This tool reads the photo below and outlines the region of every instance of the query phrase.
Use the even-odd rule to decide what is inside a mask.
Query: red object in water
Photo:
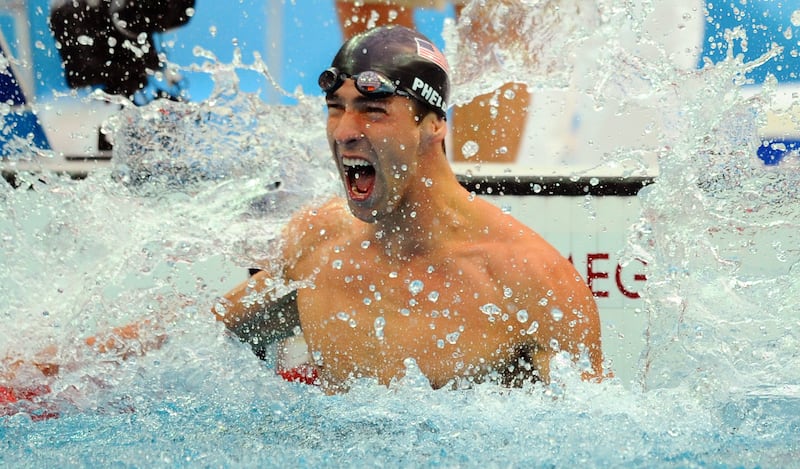
[[[34,399],[50,393],[52,389],[46,385],[40,385],[21,388],[14,388],[0,385],[0,416],[4,416],[13,415],[23,410],[27,412],[33,421],[39,421],[59,417],[59,413],[50,409],[46,406],[34,401]],[[20,401],[27,401],[25,406],[22,406]],[[12,404],[21,404],[16,406]]]
[[[13,389],[5,386],[0,386],[0,405],[5,404],[13,403],[17,402],[17,398]]]
[[[282,368],[280,367],[276,369],[276,373],[288,382],[296,382],[309,385],[318,385],[318,376],[316,368],[310,365],[305,364],[292,368]]]

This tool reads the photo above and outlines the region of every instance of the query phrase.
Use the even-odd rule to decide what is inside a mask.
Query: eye
[[[368,119],[375,120],[381,119],[388,114],[388,105],[386,102],[378,100],[371,100],[363,103],[363,105],[359,110],[366,115]]]
[[[337,101],[327,101],[326,104],[329,115],[337,114],[343,112],[344,106],[344,105]]]
[[[367,113],[380,114],[386,114],[387,112],[385,107],[383,106],[368,106],[364,109]]]

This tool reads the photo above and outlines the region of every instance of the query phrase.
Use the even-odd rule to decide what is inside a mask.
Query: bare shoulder
[[[565,257],[549,242],[536,232],[512,216],[499,210],[484,208],[485,218],[481,223],[486,227],[483,231],[483,239],[474,245],[494,279],[501,281],[509,287],[516,286],[521,291],[527,292],[526,296],[538,299],[550,292],[560,292],[566,297],[585,296],[589,290],[570,261]]]
[[[484,238],[478,245],[492,253],[491,259],[501,265],[516,260],[539,260],[528,268],[538,265],[543,266],[549,264],[561,264],[565,259],[552,245],[536,232],[525,224],[486,201],[482,201],[480,211],[482,215],[481,226],[474,226]],[[524,270],[528,270],[524,266],[520,266]]]
[[[573,277],[574,268],[566,258],[553,246],[538,233],[515,220],[506,225],[498,239],[503,241],[498,242],[489,261],[493,271],[524,281],[534,280],[535,284],[549,280],[554,280],[565,275]]]
[[[338,238],[352,229],[353,219],[345,201],[337,196],[318,206],[311,207],[298,211],[287,224],[283,231],[282,237],[284,257],[290,265],[296,261],[305,254],[327,241]]]
[[[349,222],[350,217],[350,213],[344,200],[338,197],[334,197],[320,205],[306,208],[298,211],[290,220],[284,230],[283,234],[284,238],[290,241],[298,242],[307,237],[315,237],[320,235],[320,230],[336,230],[341,228]],[[322,236],[326,235],[323,231]]]
[[[482,249],[487,255],[485,259],[491,277],[496,281],[496,288],[510,289],[513,293],[514,308],[526,310],[529,321],[535,321],[538,326],[535,332],[525,335],[524,340],[515,334],[516,339],[533,346],[538,356],[533,358],[543,375],[549,375],[549,360],[557,350],[567,351],[576,359],[585,351],[591,365],[591,371],[585,370],[583,374],[585,379],[600,378],[603,372],[599,313],[591,291],[570,261],[553,246],[536,232],[509,216],[493,225],[497,241]],[[558,343],[554,349],[552,343]]]

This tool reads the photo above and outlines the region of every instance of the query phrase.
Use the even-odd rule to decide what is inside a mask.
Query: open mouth
[[[375,169],[373,165],[364,159],[346,157],[342,160],[346,177],[348,193],[351,199],[359,201],[367,199],[372,192],[375,182]]]

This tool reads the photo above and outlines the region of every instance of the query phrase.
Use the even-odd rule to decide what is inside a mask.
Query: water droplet
[[[527,322],[529,317],[528,312],[524,309],[520,309],[522,310],[517,311],[516,316],[517,320],[522,323],[523,323]]]
[[[351,328],[355,328],[357,325],[357,323],[355,319],[353,318],[351,318],[348,323],[348,324]]]
[[[507,287],[503,287],[503,297],[507,299],[512,297],[513,296],[513,292],[511,288]]]
[[[363,303],[368,306],[369,305],[372,303],[372,299],[368,297],[366,297],[363,299]]]
[[[434,303],[438,300],[439,296],[439,294],[437,291],[433,291],[429,293],[428,298],[429,301]]]
[[[386,322],[384,318],[380,316],[375,319],[374,324],[374,328],[376,337],[380,339],[384,338],[384,330]]]
[[[348,313],[341,311],[336,314],[337,319],[344,321],[347,321],[350,317]]]
[[[557,308],[553,308],[551,311],[551,314],[552,318],[556,321],[560,321],[564,316],[564,312]]]
[[[464,143],[461,149],[462,154],[465,159],[468,159],[476,155],[479,150],[479,146],[477,142],[471,140]]]
[[[418,280],[415,280],[411,281],[408,288],[412,295],[416,295],[420,293],[424,288],[424,284],[422,281]]]
[[[539,326],[539,325],[537,321],[533,321],[529,327],[526,331],[527,334],[533,334],[538,330]]]
[[[396,278],[398,277],[398,273],[395,271],[393,271],[389,273],[389,277],[392,278]]]
[[[410,314],[410,310],[406,308],[401,308],[399,311],[400,314],[404,316],[409,316]]]
[[[332,267],[337,270],[341,270],[341,269],[343,265],[343,261],[339,259],[337,259],[332,262]]]
[[[447,334],[445,338],[446,338],[447,342],[451,344],[455,344],[460,336],[460,332],[453,332],[448,334]]]
[[[442,339],[438,339],[436,343],[438,349],[443,349],[445,345],[445,341]]]
[[[548,299],[543,297],[543,298],[540,299],[538,303],[541,306],[546,306],[548,303],[549,302]]]
[[[371,244],[369,240],[363,240],[361,244],[362,249],[366,249],[369,248],[370,244]]]
[[[480,307],[481,312],[486,315],[487,315],[490,322],[495,322],[495,317],[501,313],[501,309],[496,305],[492,303],[488,303]]]

